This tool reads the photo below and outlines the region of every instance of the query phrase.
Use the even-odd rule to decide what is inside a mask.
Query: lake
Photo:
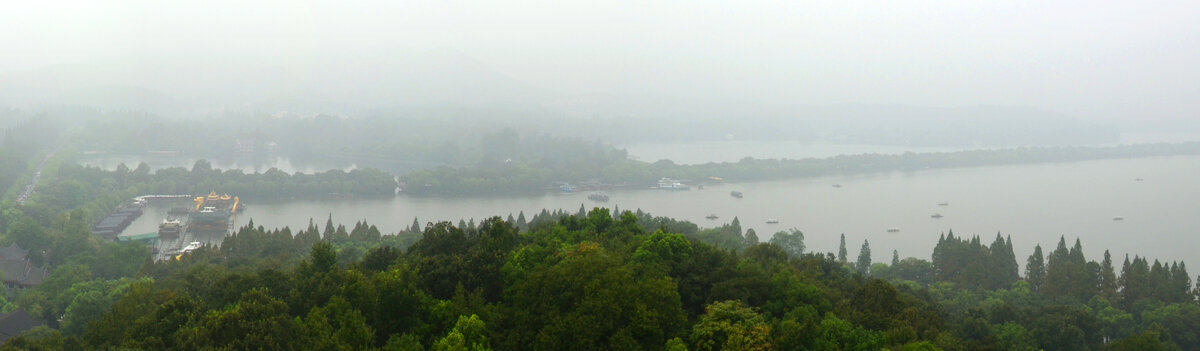
[[[864,240],[869,240],[875,262],[889,262],[894,249],[902,256],[929,259],[939,235],[953,228],[956,235],[979,235],[985,244],[992,242],[997,232],[1011,236],[1019,262],[1023,265],[1035,244],[1041,244],[1048,255],[1062,235],[1067,237],[1069,247],[1079,236],[1089,260],[1101,261],[1104,249],[1110,249],[1118,266],[1126,253],[1164,260],[1184,260],[1200,268],[1200,202],[1200,156],[1161,157],[898,172],[737,184],[709,185],[704,190],[672,191],[633,189],[609,192],[611,199],[607,204],[586,200],[586,193],[558,194],[524,197],[442,198],[335,199],[248,204],[247,210],[237,219],[239,225],[252,218],[257,226],[304,228],[311,218],[321,226],[328,216],[349,227],[364,218],[385,233],[400,231],[418,218],[424,227],[426,222],[475,218],[476,222],[488,216],[524,213],[531,215],[545,208],[575,212],[583,203],[587,208],[619,206],[623,210],[642,209],[656,215],[692,221],[703,227],[715,227],[738,217],[744,228],[753,228],[764,242],[775,232],[795,227],[804,232],[809,251],[837,252],[839,235],[845,232],[849,254],[854,260]],[[167,208],[150,208],[125,233],[153,232]],[[734,190],[744,192],[744,199],[733,198],[728,194]],[[929,217],[936,212],[945,216],[939,220]],[[717,220],[704,219],[709,214],[719,215]],[[889,227],[900,228],[900,232],[887,233]],[[766,224],[767,219],[777,219],[779,224]]]

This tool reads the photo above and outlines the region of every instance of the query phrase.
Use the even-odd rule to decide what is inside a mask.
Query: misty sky
[[[638,95],[704,99],[717,98],[772,104],[907,104],[932,106],[1013,105],[1040,107],[1087,118],[1196,119],[1200,98],[1200,5],[1197,1],[936,1],[586,1],[391,1],[375,3],[341,2],[100,2],[19,2],[6,4],[0,16],[0,77],[80,67],[115,70],[89,83],[141,86],[171,94],[188,91],[187,84],[212,89],[249,81],[269,88],[274,80],[306,76],[299,85],[312,85],[328,67],[388,65],[392,56],[448,55],[459,57],[532,88],[570,95]],[[163,79],[157,71],[195,69],[205,72],[207,86],[184,78]],[[243,74],[274,69],[275,75]]]

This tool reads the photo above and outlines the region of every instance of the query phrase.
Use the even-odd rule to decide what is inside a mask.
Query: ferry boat
[[[1113,221],[1122,221],[1125,219],[1121,216],[1115,216],[1117,217],[1113,217]]]
[[[935,219],[939,219],[943,217],[943,215],[939,213],[935,213],[930,216],[930,217]]]
[[[714,214],[711,214],[705,217],[705,218],[710,220],[714,220],[720,217]]]
[[[180,254],[185,253],[196,250],[202,246],[202,242],[190,242],[190,243],[180,250]]]
[[[949,206],[949,203],[947,202],[940,202],[939,201],[938,206],[944,206],[942,207]]]
[[[765,223],[770,224],[777,224],[780,222],[776,219],[769,219],[765,221],[767,222]]]
[[[657,188],[667,190],[689,190],[690,187],[678,180],[662,177],[658,182]]]
[[[590,200],[601,202],[605,202],[609,201],[609,197],[607,194],[601,193],[592,193],[586,197]]]
[[[901,230],[897,227],[891,227],[886,229],[887,232],[892,233],[898,232]]]
[[[840,188],[843,186],[840,184],[833,184],[832,187],[835,188]]]
[[[739,191],[733,191],[729,194],[733,197],[736,198],[743,198],[743,193]]]

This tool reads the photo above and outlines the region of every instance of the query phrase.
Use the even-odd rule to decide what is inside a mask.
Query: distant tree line
[[[496,148],[497,150],[517,149],[521,152],[503,153],[509,158],[487,158],[471,166],[455,167],[446,166],[409,172],[399,177],[406,184],[405,193],[416,195],[468,195],[540,193],[555,188],[556,183],[595,180],[614,185],[641,188],[653,185],[662,176],[702,184],[714,176],[737,182],[895,171],[913,171],[929,169],[1093,160],[1135,157],[1200,154],[1200,142],[1169,144],[1150,144],[1107,147],[1045,147],[963,151],[939,153],[909,153],[894,155],[867,154],[793,160],[745,158],[737,162],[710,163],[695,165],[678,165],[668,160],[661,160],[653,163],[631,160],[623,150],[613,150],[604,145],[540,138],[535,143],[513,137],[504,140],[519,145],[531,144],[537,147]]]

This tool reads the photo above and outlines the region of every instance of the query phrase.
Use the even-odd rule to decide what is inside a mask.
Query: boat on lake
[[[936,205],[946,207],[944,206],[949,206],[949,203],[944,201],[942,202],[940,202]]]
[[[780,222],[776,219],[769,219],[765,221],[767,222],[765,223],[770,224],[776,224]]]
[[[705,217],[705,218],[710,220],[714,220],[720,217],[714,214],[711,214]]]
[[[731,191],[730,195],[735,198],[743,198],[743,193],[739,191]]]
[[[601,193],[592,193],[586,197],[590,200],[601,202],[605,202],[609,201],[609,197],[607,194]]]
[[[891,227],[886,229],[887,232],[892,233],[898,232],[901,230],[897,227]]]
[[[935,219],[939,219],[945,216],[939,213],[935,213],[930,216],[930,217]]]
[[[1113,217],[1113,221],[1122,221],[1125,219],[1121,216],[1115,216],[1117,217]]]
[[[689,190],[690,187],[678,180],[663,177],[658,181],[657,188],[665,190]]]
[[[835,188],[840,188],[843,186],[840,184],[833,184],[832,187]]]

